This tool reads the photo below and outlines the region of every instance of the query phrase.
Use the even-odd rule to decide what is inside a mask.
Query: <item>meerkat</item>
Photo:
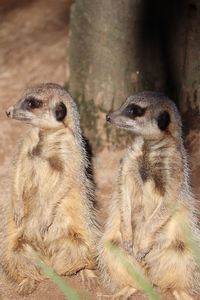
[[[6,111],[7,117],[30,124],[30,128],[23,138],[14,162],[14,173],[12,193],[12,205],[7,217],[8,221],[5,235],[6,245],[1,260],[2,266],[11,279],[18,283],[18,293],[23,294],[31,293],[35,288],[37,282],[41,280],[43,276],[33,260],[36,253],[41,260],[51,267],[60,275],[71,275],[85,269],[90,275],[95,266],[96,251],[95,246],[98,233],[98,226],[96,222],[96,214],[94,206],[94,186],[91,179],[86,173],[89,163],[86,153],[79,122],[79,116],[76,104],[64,88],[56,84],[46,83],[27,89],[20,100]]]
[[[170,290],[176,299],[191,299],[192,294],[199,291],[200,283],[200,277],[197,263],[194,257],[191,246],[188,242],[185,233],[190,232],[199,246],[200,234],[197,224],[197,217],[196,202],[191,190],[187,159],[182,137],[181,119],[175,104],[164,95],[154,92],[144,92],[128,97],[123,105],[117,110],[106,115],[107,121],[119,127],[133,132],[133,142],[124,156],[121,164],[117,182],[110,205],[108,219],[105,226],[105,230],[99,244],[99,267],[102,278],[114,294],[114,298],[122,297],[122,299],[127,299],[138,290],[142,289],[130,275],[119,260],[113,254],[107,245],[117,245],[123,252],[127,260],[156,286],[163,290]]]

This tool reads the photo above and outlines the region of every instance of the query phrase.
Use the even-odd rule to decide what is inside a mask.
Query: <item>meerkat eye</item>
[[[143,108],[139,106],[134,104],[130,104],[130,106],[129,104],[125,110],[126,110],[126,115],[128,115],[130,117],[140,117],[144,115],[146,110],[146,108]]]
[[[33,97],[29,97],[25,99],[24,103],[24,105],[25,103],[24,108],[29,109],[33,109],[38,108],[42,106],[42,101]]]

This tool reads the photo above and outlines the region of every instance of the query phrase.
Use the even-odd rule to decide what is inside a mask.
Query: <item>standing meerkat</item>
[[[200,277],[198,267],[191,248],[186,239],[183,225],[187,227],[199,245],[200,235],[197,223],[196,203],[190,188],[189,175],[185,150],[183,145],[181,125],[181,118],[174,103],[166,97],[158,93],[150,92],[143,92],[136,95],[128,97],[125,103],[116,111],[107,115],[107,121],[114,124],[118,127],[132,131],[134,135],[133,142],[123,159],[120,169],[117,184],[113,194],[109,212],[109,216],[105,227],[105,231],[99,245],[99,263],[102,279],[107,282],[113,292],[116,292],[115,297],[121,296],[126,299],[140,288],[133,280],[117,258],[113,256],[107,245],[116,245],[120,247],[131,264],[149,278],[152,283],[163,290],[171,289],[176,299],[191,299],[190,295],[199,291],[200,283]]]
[[[20,101],[8,109],[6,113],[9,118],[20,120],[32,125],[30,129],[24,137],[20,145],[14,164],[14,175],[12,195],[12,203],[8,218],[5,246],[1,263],[4,269],[11,279],[19,283],[18,289],[19,293],[24,294],[30,293],[35,288],[36,282],[43,278],[32,259],[36,253],[46,264],[50,266],[60,275],[70,275],[84,269],[93,269],[95,265],[95,244],[98,233],[94,205],[94,188],[91,180],[87,175],[86,170],[89,165],[80,128],[78,111],[75,103],[68,93],[61,86],[51,83],[47,83],[26,90]],[[92,276],[91,271],[87,270]]]

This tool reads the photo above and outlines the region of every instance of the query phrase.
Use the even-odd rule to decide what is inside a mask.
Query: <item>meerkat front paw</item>
[[[136,254],[136,260],[139,262],[141,262],[145,257],[147,253],[144,251],[138,251]]]
[[[133,244],[131,240],[126,240],[123,242],[123,246],[126,252],[128,252],[130,254],[134,253],[133,252]]]
[[[136,254],[136,259],[139,263],[142,262],[142,261],[150,251],[152,249],[148,248],[147,249],[143,249],[139,250]]]
[[[24,217],[24,216],[23,212],[19,210],[17,211],[14,210],[13,217],[14,221],[17,226],[18,227],[22,226],[23,221]]]
[[[26,278],[21,281],[21,282],[18,286],[17,291],[20,295],[25,296],[29,295],[30,294],[35,290],[36,286],[36,281],[32,279],[28,278]]]
[[[12,200],[12,207],[13,215],[13,219],[17,227],[18,227],[22,226],[25,213],[24,212],[24,205],[23,200],[21,196],[18,196],[18,197]]]

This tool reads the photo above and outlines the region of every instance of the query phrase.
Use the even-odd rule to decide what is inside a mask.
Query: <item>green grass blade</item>
[[[34,260],[35,264],[39,267],[46,276],[49,277],[65,296],[70,300],[81,300],[81,299],[75,291],[59,276],[53,269],[48,266],[38,258],[36,257]]]

